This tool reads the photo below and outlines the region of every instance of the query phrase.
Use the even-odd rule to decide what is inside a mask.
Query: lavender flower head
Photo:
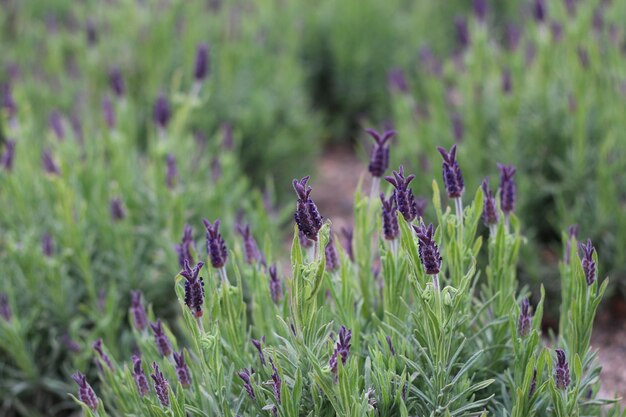
[[[271,296],[274,303],[278,303],[282,295],[282,286],[279,278],[278,278],[276,265],[270,265],[269,270],[270,279],[269,284]]]
[[[596,263],[593,256],[595,249],[592,243],[591,239],[588,239],[586,244],[580,243],[579,247],[582,252],[581,264],[585,277],[588,286],[592,285],[595,281],[597,277]]]
[[[132,375],[139,393],[142,397],[148,394],[150,390],[147,378],[144,373],[142,368],[142,364],[141,357],[136,355],[132,355],[133,369]]]
[[[402,93],[408,93],[409,89],[407,81],[403,71],[399,68],[392,68],[388,73],[387,78],[389,87],[392,91],[396,91]]]
[[[52,257],[54,254],[54,240],[52,236],[48,233],[45,233],[42,238],[41,244],[42,246],[42,252],[45,257]]]
[[[166,157],[166,163],[167,167],[166,174],[166,184],[169,189],[173,189],[175,185],[178,176],[178,172],[176,164],[176,159],[174,155],[168,154]]]
[[[278,373],[278,371],[272,359],[270,357],[270,362],[272,369],[272,382],[274,397],[277,405],[281,405],[281,391],[282,381]]]
[[[468,27],[467,22],[465,18],[460,16],[457,16],[454,21],[455,28],[456,32],[457,42],[462,50],[466,49],[470,43],[470,36]]]
[[[294,218],[299,230],[305,235],[305,237],[313,241],[318,241],[318,233],[322,226],[322,218],[314,202],[310,197],[312,189],[307,183],[310,177],[306,176],[299,181],[296,179],[293,180],[293,186],[298,196],[298,198]]]
[[[501,164],[497,164],[500,171],[500,177],[501,181],[500,186],[500,199],[502,211],[507,215],[515,210],[516,199],[516,185],[513,177],[516,172],[516,168],[513,166],[508,166]]]
[[[51,129],[55,135],[57,139],[61,141],[65,139],[65,132],[61,115],[58,111],[53,111],[49,117],[49,125]]]
[[[204,265],[203,261],[198,263],[192,269],[187,259],[184,262],[184,269],[179,273],[186,279],[184,287],[185,292],[184,301],[185,303],[193,313],[195,317],[201,317],[203,314],[202,308],[204,300],[204,285],[203,278],[199,276],[200,271]]]
[[[159,401],[163,407],[169,407],[169,385],[166,379],[165,379],[156,362],[153,362],[154,373],[150,375],[153,380],[154,387],[157,397]]]
[[[535,20],[539,23],[543,23],[546,19],[546,15],[547,13],[545,0],[534,0],[532,10],[533,16]]]
[[[395,131],[391,130],[386,131],[382,134],[373,129],[366,129],[366,132],[373,138],[375,142],[370,155],[370,161],[368,169],[372,176],[379,178],[383,176],[389,165],[389,148],[388,143],[391,138],[395,135]]]
[[[423,223],[418,226],[414,225],[413,226],[419,240],[419,244],[418,253],[426,274],[429,275],[437,275],[440,271],[442,258],[440,254],[438,246],[434,240],[434,227],[431,223],[428,227]]]
[[[161,93],[157,98],[154,106],[153,115],[154,121],[160,129],[166,129],[170,119],[171,115],[170,107],[166,97]]]
[[[520,337],[526,337],[529,333],[531,329],[531,325],[532,315],[530,308],[530,303],[528,299],[524,299],[520,305],[520,313],[518,321],[518,333]]]
[[[562,349],[556,349],[557,361],[555,368],[555,375],[556,385],[558,389],[566,390],[569,386],[571,382],[569,368],[565,353]]]
[[[161,356],[165,357],[169,356],[172,352],[170,342],[168,338],[163,329],[161,320],[159,318],[156,323],[150,323],[150,326],[153,331],[155,343],[158,351]]]
[[[123,220],[126,216],[126,212],[123,203],[121,199],[116,197],[116,198],[111,199],[110,204],[110,213],[112,220],[116,222]]]
[[[568,231],[568,236],[565,247],[564,252],[564,262],[566,265],[569,264],[570,260],[571,247],[572,241],[576,239],[578,235],[579,228],[578,225],[574,224],[569,226]]]
[[[461,115],[457,112],[453,112],[450,117],[453,136],[457,143],[463,141],[464,131],[464,123]]]
[[[204,43],[197,46],[195,63],[194,72],[194,76],[195,80],[200,82],[204,80],[208,74],[209,66],[208,45]]]
[[[257,349],[261,365],[264,366],[266,365],[266,362],[264,354],[262,348],[262,344],[265,340],[265,339],[264,335],[261,339],[262,340],[252,339],[251,341],[252,345]]]
[[[44,150],[42,154],[42,165],[45,172],[51,175],[60,175],[60,169],[53,158],[52,154],[50,150]]]
[[[89,19],[86,23],[85,31],[87,42],[89,46],[93,46],[97,43],[98,39],[98,34],[96,26],[93,20]]]
[[[137,291],[131,291],[131,304],[129,313],[133,319],[134,325],[137,330],[142,331],[147,328],[147,317],[146,312],[141,300],[141,292]]]
[[[410,222],[416,218],[417,214],[417,210],[415,198],[412,191],[409,187],[410,182],[416,177],[412,174],[405,177],[403,166],[400,166],[399,171],[393,171],[393,177],[388,176],[384,179],[395,187],[394,195],[397,209],[402,214],[406,221]]]
[[[338,269],[340,265],[339,255],[337,251],[332,233],[331,233],[327,244],[325,248],[325,254],[326,270],[330,272],[334,271]]]
[[[352,335],[351,330],[347,330],[345,326],[341,326],[338,336],[338,341],[329,361],[329,365],[333,374],[337,377],[337,371],[338,359],[341,355],[341,360],[343,365],[345,365],[349,355],[351,345],[350,343]]]
[[[116,97],[120,98],[124,96],[125,92],[125,84],[123,76],[121,70],[117,67],[113,67],[109,72],[109,84],[110,88]]]
[[[442,170],[443,180],[448,196],[453,199],[460,198],[464,192],[464,182],[461,170],[456,159],[456,152],[457,148],[454,144],[448,153],[444,148],[440,147],[437,148],[443,159]]]
[[[485,22],[487,15],[488,9],[487,0],[473,0],[473,8],[474,14],[478,21],[482,23],[483,22]]]
[[[416,218],[423,218],[425,214],[426,208],[428,204],[428,202],[426,198],[420,196],[415,199],[416,205]]]
[[[251,377],[254,373],[254,369],[250,370],[248,368],[244,368],[244,370],[239,372],[238,371],[238,375],[242,380],[244,384],[244,388],[250,398],[250,399],[255,400],[256,398],[252,385],[252,382]]]
[[[173,357],[174,359],[177,377],[179,381],[184,388],[191,386],[191,378],[190,374],[189,369],[185,361],[184,354],[184,348],[180,353],[176,352],[173,353]]]
[[[0,159],[0,166],[8,172],[12,172],[14,160],[15,154],[15,150],[16,142],[12,140],[6,140],[5,146],[5,150]]]
[[[94,350],[98,355],[103,362],[110,368],[108,369],[113,369],[113,365],[110,359],[107,354],[103,351],[103,343],[102,339],[97,339],[93,344],[92,346]]]
[[[175,249],[177,253],[180,267],[183,268],[185,267],[185,260],[190,264],[194,264],[194,260],[191,253],[191,249],[193,248],[193,233],[192,229],[190,225],[185,225],[182,239],[180,244],[175,245]]]
[[[228,256],[226,244],[219,231],[220,221],[216,220],[212,225],[207,219],[203,219],[203,223],[206,229],[206,247],[213,267],[217,269],[223,267],[227,260]]]
[[[12,312],[9,303],[8,296],[4,293],[0,293],[0,316],[2,316],[4,320],[8,322],[11,321],[12,316]]]
[[[244,226],[237,224],[236,227],[237,232],[242,236],[243,240],[244,258],[246,263],[251,264],[258,262],[263,264],[265,260],[261,252],[253,235],[252,235],[249,223]]]
[[[489,179],[487,176],[483,181],[481,186],[483,191],[484,197],[483,214],[483,220],[486,226],[490,226],[494,225],[498,223],[499,215],[497,208],[496,201],[489,186]]]
[[[93,411],[97,411],[98,405],[98,400],[94,391],[86,379],[86,376],[80,372],[76,372],[76,373],[72,375],[72,379],[76,382],[79,388],[78,393],[78,399],[82,402]]]
[[[392,341],[391,337],[388,335],[387,334],[386,339],[391,355],[394,356],[395,356],[395,350]]]
[[[532,397],[536,389],[537,381],[537,370],[538,369],[534,368],[530,388],[529,386],[528,398]]]
[[[102,107],[103,117],[105,122],[107,126],[110,130],[114,129],[116,125],[116,117],[114,108],[113,104],[109,98],[105,97],[102,101]]]
[[[383,235],[385,240],[393,241],[398,237],[399,233],[399,229],[396,212],[395,194],[392,194],[389,199],[385,199],[384,193],[381,193],[380,196],[382,204],[382,219]]]

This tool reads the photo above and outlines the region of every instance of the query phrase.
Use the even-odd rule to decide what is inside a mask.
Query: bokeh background
[[[477,188],[487,174],[497,181],[497,162],[516,165],[519,194],[517,213],[527,234],[519,276],[537,293],[541,282],[548,291],[546,327],[558,321],[558,265],[567,228],[577,223],[579,240],[592,238],[600,257],[600,274],[612,279],[594,340],[610,373],[605,382],[607,392],[626,392],[626,371],[620,366],[626,344],[623,320],[626,314],[626,3],[601,0],[448,1],[404,0],[207,0],[0,0],[0,83],[2,87],[0,129],[0,265],[3,317],[0,332],[0,415],[71,415],[69,374],[92,363],[91,342],[100,337],[116,355],[131,351],[127,314],[130,289],[141,289],[160,315],[174,320],[176,308],[167,301],[178,266],[175,247],[187,222],[200,231],[200,217],[221,217],[227,239],[236,240],[235,223],[250,223],[267,252],[282,250],[283,237],[291,233],[291,179],[311,173],[323,214],[339,224],[349,224],[353,190],[365,168],[371,142],[363,128],[396,129],[391,151],[392,167],[401,165],[417,175],[414,192],[429,198],[432,179],[440,176],[436,147],[457,144],[468,190]],[[205,77],[193,75],[199,46],[208,46],[208,63]]]

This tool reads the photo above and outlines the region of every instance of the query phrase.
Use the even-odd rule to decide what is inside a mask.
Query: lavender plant
[[[622,416],[618,403],[597,398],[600,372],[595,351],[590,348],[589,337],[597,307],[609,281],[597,274],[597,258],[591,242],[579,247],[571,236],[570,264],[562,264],[563,300],[561,309],[564,320],[557,336],[540,334],[545,297],[532,301],[526,288],[519,289],[515,270],[522,240],[521,225],[514,212],[508,212],[508,223],[501,205],[493,203],[497,212],[486,240],[479,233],[479,224],[485,217],[485,186],[479,187],[460,213],[442,201],[437,180],[433,182],[433,223],[426,226],[424,218],[405,218],[392,201],[375,199],[356,190],[353,261],[341,247],[333,244],[328,220],[312,230],[313,204],[308,176],[294,183],[298,195],[289,276],[283,283],[285,298],[273,289],[279,279],[276,267],[247,261],[245,239],[223,260],[234,270],[235,281],[223,280],[217,268],[205,268],[202,261],[191,274],[188,263],[176,278],[174,288],[182,313],[182,335],[171,340],[173,344],[186,346],[180,354],[174,350],[174,362],[160,353],[160,344],[138,329],[133,333],[144,363],[153,363],[154,393],[139,389],[136,374],[143,374],[136,356],[131,363],[100,372],[100,393],[106,406],[97,415],[185,415],[332,416],[489,415],[530,416]],[[208,314],[198,315],[188,301],[188,275],[206,274],[206,296],[200,305]],[[324,251],[305,252],[299,230],[310,234]],[[411,176],[395,173],[405,195]],[[207,259],[212,259],[214,235],[207,234]],[[76,399],[91,416],[90,400]],[[481,253],[486,252],[485,264],[479,261]],[[395,217],[397,233],[389,221]]]

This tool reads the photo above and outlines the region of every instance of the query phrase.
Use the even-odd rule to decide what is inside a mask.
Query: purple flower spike
[[[48,233],[45,233],[42,237],[41,244],[42,252],[44,256],[49,258],[53,256],[54,254],[54,240],[52,236]]]
[[[428,227],[423,222],[420,226],[412,225],[415,231],[419,240],[419,244],[418,253],[426,274],[429,275],[437,275],[440,271],[442,258],[441,258],[438,246],[434,240],[434,227],[431,223]]]
[[[337,270],[340,266],[339,254],[338,253],[335,245],[334,240],[332,233],[331,232],[329,240],[325,248],[326,270],[330,272]]]
[[[176,373],[179,381],[184,388],[191,386],[191,378],[190,374],[189,369],[185,361],[184,352],[184,348],[180,353],[176,352],[173,353],[174,363],[175,361]]]
[[[565,352],[561,349],[556,349],[557,361],[555,368],[555,375],[556,385],[558,389],[566,390],[569,386],[571,382],[569,370],[569,366],[566,357]]]
[[[176,162],[176,158],[171,154],[166,155],[166,163],[167,167],[166,176],[166,184],[169,189],[173,189],[176,183],[178,176],[178,172]]]
[[[123,220],[126,216],[126,211],[123,203],[120,198],[113,198],[110,202],[110,212],[112,220],[116,222]]]
[[[392,68],[388,73],[387,79],[389,88],[393,91],[396,91],[402,93],[408,93],[409,89],[404,73],[401,69],[397,68]]]
[[[374,139],[375,143],[370,155],[369,171],[373,177],[379,178],[383,176],[389,165],[389,147],[387,144],[391,138],[395,135],[395,131],[391,130],[386,131],[382,134],[373,129],[366,129],[365,131]]]
[[[318,233],[322,226],[322,218],[314,202],[310,197],[312,189],[307,183],[310,177],[306,176],[299,181],[296,179],[293,180],[293,186],[298,196],[296,210],[294,216],[295,221],[299,229],[305,236],[307,238],[313,241],[318,241]]]
[[[516,199],[516,185],[513,177],[516,172],[516,168],[513,166],[508,166],[501,164],[497,164],[500,171],[500,177],[501,181],[500,186],[500,199],[502,211],[507,215],[515,210]]]
[[[249,264],[259,263],[264,264],[265,260],[260,250],[254,237],[251,232],[249,223],[244,226],[237,224],[236,227],[237,232],[242,236],[244,245],[244,254],[245,262]]]
[[[510,51],[515,51],[519,44],[521,38],[522,32],[518,26],[513,24],[509,24],[506,28],[505,34],[507,46]]]
[[[52,154],[50,150],[44,150],[42,154],[42,162],[43,168],[46,173],[53,175],[60,175],[60,169],[53,158]]]
[[[344,239],[344,246],[347,254],[349,258],[353,263],[354,261],[353,242],[353,228],[351,227],[342,227],[341,232]]]
[[[338,340],[335,348],[331,357],[329,361],[329,365],[333,374],[337,377],[337,373],[338,357],[341,356],[341,360],[343,365],[345,365],[349,355],[351,345],[350,343],[352,334],[351,330],[347,330],[345,326],[341,326],[338,336]]]
[[[113,104],[109,98],[104,98],[102,101],[102,110],[103,118],[108,128],[111,130],[115,129],[116,123],[116,117],[114,108]]]
[[[98,34],[96,26],[93,20],[89,19],[86,23],[85,31],[87,42],[89,46],[95,46],[98,41]]]
[[[481,186],[483,191],[484,196],[483,215],[483,220],[486,226],[490,226],[494,225],[498,223],[499,214],[497,208],[496,201],[489,186],[489,180],[487,176],[483,181]]]
[[[161,320],[159,318],[156,323],[151,323],[150,326],[153,331],[155,343],[158,351],[161,356],[165,357],[169,356],[172,352],[170,342],[168,338],[163,329]]]
[[[12,316],[12,312],[9,303],[8,296],[4,293],[0,293],[0,316],[2,316],[4,320],[8,322],[11,321]]]
[[[208,45],[203,43],[203,44],[198,45],[196,55],[194,71],[194,77],[196,81],[203,81],[206,77],[209,70],[209,66]]]
[[[456,152],[457,148],[454,144],[448,153],[444,148],[440,147],[437,148],[443,159],[442,170],[444,184],[450,199],[460,198],[464,192],[464,182],[461,170],[456,159]]]
[[[456,32],[457,42],[462,50],[466,49],[470,43],[470,38],[469,31],[466,19],[460,16],[457,16],[454,21]]]
[[[414,195],[412,191],[409,187],[410,182],[416,177],[412,174],[405,177],[403,166],[400,166],[399,171],[393,171],[393,177],[389,176],[385,177],[386,182],[387,181],[395,187],[394,195],[395,197],[397,210],[401,212],[407,222],[411,222],[417,217],[417,209]]]
[[[12,172],[14,160],[15,154],[15,150],[16,142],[12,140],[7,140],[5,144],[5,150],[0,159],[0,166],[8,172]]]
[[[204,285],[203,278],[198,276],[205,263],[200,262],[191,268],[188,261],[184,260],[184,268],[179,274],[186,279],[184,288],[185,292],[184,299],[185,303],[193,313],[195,317],[200,317],[204,314],[202,308],[204,300]]]
[[[208,254],[211,260],[212,266],[217,269],[222,268],[226,263],[228,256],[226,244],[219,231],[220,221],[216,220],[213,225],[207,220],[203,218],[203,223],[206,229],[206,246]]]
[[[474,14],[476,17],[478,21],[483,22],[485,21],[487,16],[488,10],[487,0],[474,0],[473,2],[473,6]]]
[[[169,385],[166,379],[165,379],[156,362],[153,362],[153,367],[154,373],[150,375],[153,380],[154,387],[157,397],[159,401],[163,407],[168,408],[169,406]]]
[[[269,283],[271,296],[274,303],[278,303],[282,295],[282,286],[279,278],[278,278],[276,265],[271,265],[269,268],[270,281]]]
[[[110,359],[107,354],[103,351],[103,343],[102,339],[97,339],[93,344],[92,346],[94,350],[98,355],[103,362],[110,368],[108,369],[113,369],[113,365]]]
[[[154,107],[153,115],[154,121],[160,129],[166,129],[170,119],[171,115],[170,107],[166,97],[161,93],[156,100]]]
[[[185,260],[190,264],[194,264],[194,260],[191,254],[191,250],[194,244],[193,239],[193,232],[191,226],[185,225],[182,239],[180,245],[175,245],[175,249],[178,255],[179,264],[181,268],[185,268]]]
[[[546,19],[546,15],[547,13],[545,0],[534,0],[533,6],[532,10],[534,19],[539,23],[543,23]]]
[[[78,395],[78,399],[82,402],[89,408],[93,411],[97,411],[98,407],[98,399],[94,391],[86,379],[86,376],[80,372],[76,372],[76,373],[72,375],[72,379],[76,382],[79,388]]]
[[[262,348],[262,344],[265,340],[265,339],[264,335],[261,339],[262,340],[252,339],[251,342],[258,352],[260,362],[262,366],[266,366],[266,361],[263,352]]]
[[[271,378],[272,376],[272,382],[274,397],[277,404],[278,405],[282,404],[281,403],[281,391],[282,381],[278,373],[278,371],[272,359],[270,357],[270,362],[272,369],[273,372]]]
[[[49,117],[49,125],[56,137],[59,141],[63,141],[65,138],[65,132],[61,115],[58,111],[53,111]]]
[[[116,97],[120,98],[124,96],[125,92],[125,84],[123,76],[121,70],[117,67],[113,67],[109,72],[109,84],[110,88]]]
[[[136,355],[132,355],[133,371],[132,375],[139,393],[142,397],[148,394],[150,390],[147,378],[144,373],[142,365],[141,357]]]
[[[416,217],[417,218],[423,218],[425,214],[426,208],[428,203],[426,198],[422,197],[418,197],[415,199],[417,212]]]
[[[576,239],[578,235],[579,228],[577,224],[574,224],[569,226],[568,231],[568,237],[565,248],[564,253],[564,262],[566,265],[569,264],[570,260],[571,247],[572,241]]]
[[[250,369],[246,368],[242,371],[238,372],[238,375],[242,380],[244,384],[244,388],[246,391],[251,400],[256,400],[256,397],[252,386],[252,382],[251,377],[254,373],[254,369],[248,370]]]
[[[581,264],[585,277],[588,286],[592,285],[596,281],[597,275],[596,264],[593,256],[595,249],[590,238],[586,244],[579,244],[579,248],[583,253],[581,260]]]
[[[131,291],[131,304],[129,313],[133,319],[134,325],[137,330],[142,331],[147,328],[147,317],[146,312],[141,300],[141,292],[137,291]]]
[[[389,337],[387,334],[386,339],[391,355],[394,356],[395,356],[395,351],[390,335]]]
[[[399,233],[399,227],[398,225],[396,211],[395,195],[392,194],[388,200],[386,200],[383,193],[381,193],[380,198],[381,198],[382,206],[383,233],[385,240],[393,241],[398,237]]]
[[[453,136],[457,143],[462,141],[464,136],[464,123],[461,115],[457,112],[453,112],[450,117]]]
[[[508,95],[512,90],[512,82],[511,71],[507,68],[505,68],[502,73],[502,89],[503,93]]]
[[[530,308],[530,303],[528,299],[524,299],[520,305],[520,313],[518,321],[518,333],[521,338],[526,337],[529,333],[531,329],[531,325],[532,315]]]
[[[528,394],[528,398],[532,397],[536,389],[537,381],[537,370],[536,367],[533,371],[533,376],[531,380],[531,383]]]

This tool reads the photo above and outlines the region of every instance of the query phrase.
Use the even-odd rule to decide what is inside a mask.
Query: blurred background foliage
[[[518,166],[519,216],[524,225],[530,225],[521,276],[558,289],[557,271],[561,234],[571,223],[580,223],[580,239],[592,237],[614,290],[626,289],[626,56],[626,3],[617,1],[538,0],[488,3],[484,17],[471,1],[348,0],[194,1],[172,0],[0,0],[0,82],[15,103],[14,111],[4,94],[0,133],[3,156],[11,139],[16,142],[14,169],[0,171],[0,269],[13,312],[22,325],[3,326],[0,393],[6,413],[63,415],[70,371],[91,358],[90,343],[100,336],[110,348],[131,349],[125,338],[129,289],[142,288],[159,315],[170,316],[171,279],[178,269],[173,245],[180,240],[184,223],[193,223],[195,240],[201,241],[200,217],[223,218],[228,242],[235,239],[233,228],[241,211],[266,249],[272,251],[284,214],[291,179],[314,171],[316,158],[327,145],[352,146],[365,156],[369,145],[363,127],[394,128],[399,132],[391,152],[394,168],[402,163],[418,174],[415,191],[426,195],[439,169],[425,162],[437,160],[435,146],[457,143],[468,190],[476,189],[486,173],[497,183],[495,160]],[[192,93],[195,52],[200,42],[209,44],[210,70],[198,97]],[[172,106],[172,118],[164,139],[153,123],[153,104],[161,93]],[[61,175],[45,174],[41,167],[42,151],[49,151],[60,166]],[[166,186],[167,154],[175,156],[179,173],[176,187]],[[123,98],[110,89],[110,73],[118,68],[126,84]],[[108,211],[113,198],[121,199],[127,217],[115,222]],[[48,233],[56,244],[53,256],[42,256],[41,239]],[[102,111],[104,101],[113,103],[115,122],[111,127]],[[61,120],[63,139],[51,127],[51,120]],[[539,259],[553,261],[548,269],[539,269]],[[68,339],[79,344],[75,355],[68,348]],[[21,348],[27,357],[14,357]]]

